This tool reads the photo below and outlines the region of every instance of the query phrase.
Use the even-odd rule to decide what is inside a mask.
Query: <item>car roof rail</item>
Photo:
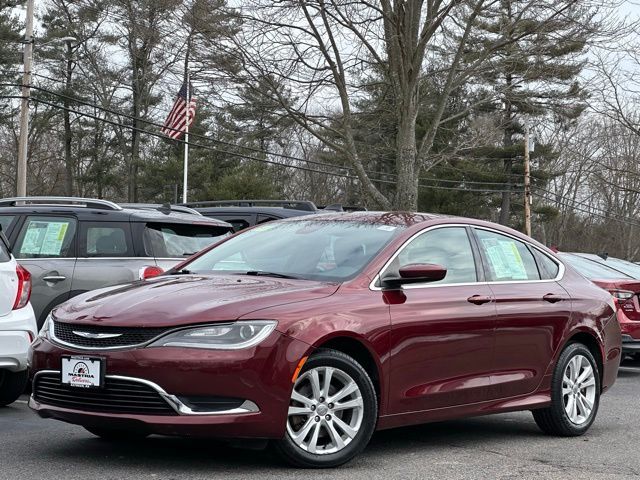
[[[123,209],[120,206],[113,202],[107,200],[76,197],[50,196],[26,196],[22,197],[18,197],[4,198],[0,199],[0,207],[13,206],[30,206],[34,205],[45,206],[66,206],[79,207],[118,211]]]
[[[316,212],[318,209],[314,203],[310,201],[288,200],[219,200],[217,201],[210,201],[190,202],[179,205],[187,206],[192,208],[207,207],[253,207],[257,206],[270,207],[277,207],[305,211]]]
[[[175,212],[184,213],[202,216],[200,212],[194,209],[184,205],[173,205],[168,203],[164,204],[138,203],[121,203],[120,206],[124,208],[130,209],[143,210],[154,210],[167,213],[171,212]]]

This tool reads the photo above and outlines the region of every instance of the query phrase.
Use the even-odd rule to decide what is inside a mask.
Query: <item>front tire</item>
[[[550,407],[532,411],[534,419],[541,430],[547,434],[552,435],[569,437],[582,435],[589,429],[596,417],[598,409],[601,389],[600,384],[600,377],[597,364],[590,350],[584,344],[574,343],[567,346],[560,356],[553,373],[551,389],[552,402]]]
[[[378,408],[376,393],[372,381],[363,367],[351,357],[341,352],[333,350],[320,350],[307,361],[294,385],[289,406],[285,438],[275,443],[276,452],[286,461],[294,466],[306,468],[327,468],[339,466],[349,461],[364,450],[374,432],[377,420]]]
[[[7,370],[0,370],[0,407],[6,406],[16,401],[25,390],[28,383],[28,370],[17,372],[11,372]]]

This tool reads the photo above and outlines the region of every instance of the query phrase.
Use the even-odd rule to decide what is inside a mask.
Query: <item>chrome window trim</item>
[[[93,261],[100,260],[144,260],[153,261],[157,260],[180,261],[184,261],[187,257],[156,257],[144,256],[134,257],[130,256],[124,257],[104,257],[96,256],[88,257],[81,256],[77,257],[47,257],[27,258],[23,258],[20,260],[32,261],[55,260],[89,260]]]
[[[455,223],[434,225],[417,232],[404,242],[388,260],[373,278],[369,285],[369,290],[374,291],[381,291],[384,289],[376,285],[385,271],[400,253],[414,240],[418,237],[431,231],[442,228],[459,227],[465,228],[480,229],[512,238],[533,248],[550,259],[559,266],[558,273],[556,277],[552,279],[537,280],[509,281],[488,281],[466,282],[442,284],[418,284],[406,285],[401,288],[405,290],[431,288],[456,287],[460,286],[483,285],[524,284],[533,284],[559,282],[563,278],[566,270],[563,262],[556,258],[552,257],[530,242],[519,238],[506,232],[484,226],[479,226],[471,224]]]
[[[232,415],[252,413],[257,413],[260,411],[257,405],[253,402],[249,400],[245,400],[241,406],[232,409],[219,411],[195,411],[186,405],[176,396],[168,393],[161,387],[155,383],[148,380],[135,377],[122,376],[116,375],[105,375],[105,379],[122,380],[143,384],[155,390],[179,415],[188,416],[203,416]],[[38,372],[34,376],[34,383],[38,376],[44,374],[56,374],[61,375],[61,372],[57,370],[43,370]],[[41,403],[34,398],[34,393],[31,393],[30,401]],[[100,412],[88,412],[91,413],[102,413]],[[54,407],[57,408],[65,408],[63,407]]]

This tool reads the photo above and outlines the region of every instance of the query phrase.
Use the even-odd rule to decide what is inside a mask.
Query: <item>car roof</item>
[[[200,215],[162,209],[131,207],[133,208],[121,207],[114,204],[117,208],[96,208],[90,205],[40,204],[27,204],[29,205],[0,206],[0,214],[14,215],[18,214],[41,215],[51,214],[64,215],[73,215],[81,221],[130,222],[144,222],[149,221],[167,223],[197,224],[233,228],[230,224],[224,221]]]
[[[409,227],[427,222],[438,220],[457,218],[466,223],[476,222],[475,220],[445,215],[415,212],[391,211],[355,211],[351,212],[329,212],[318,215],[312,215],[308,216],[308,220],[313,221],[345,221],[361,223],[371,223],[392,226],[396,226]]]

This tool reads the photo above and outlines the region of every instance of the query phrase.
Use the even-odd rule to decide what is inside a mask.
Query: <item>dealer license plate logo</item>
[[[68,357],[62,359],[62,383],[73,387],[90,388],[100,387],[102,383],[102,361],[99,359],[94,359],[86,357]]]

